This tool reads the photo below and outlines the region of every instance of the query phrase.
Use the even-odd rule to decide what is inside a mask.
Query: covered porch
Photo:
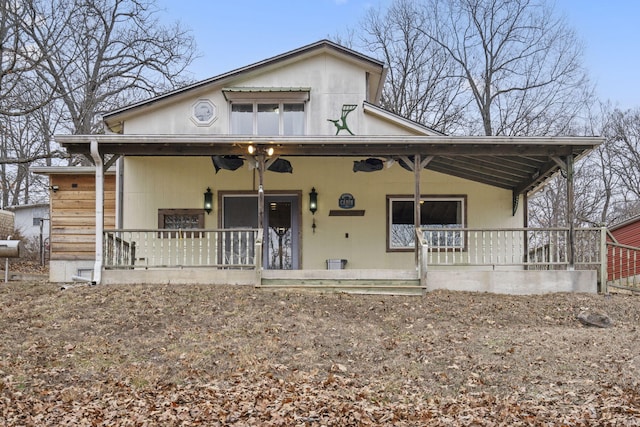
[[[524,138],[496,137],[398,136],[267,137],[157,135],[85,135],[56,137],[70,153],[86,154],[94,163],[96,172],[96,255],[93,279],[96,283],[217,283],[280,287],[302,287],[318,289],[392,293],[426,291],[440,288],[515,293],[560,292],[596,292],[602,258],[601,230],[576,230],[572,228],[537,230],[526,227],[527,196],[555,173],[562,172],[567,184],[567,224],[573,224],[573,165],[576,159],[602,142],[600,138]],[[360,159],[375,158],[398,162],[413,173],[413,179],[406,192],[413,194],[414,216],[412,249],[413,267],[378,268],[375,262],[362,268],[322,269],[305,267],[288,270],[264,268],[263,214],[265,207],[264,171],[280,157],[297,158],[327,157]],[[123,157],[214,156],[240,156],[255,163],[257,173],[258,227],[240,230],[223,228],[182,230],[154,228],[126,229],[116,220],[116,228],[104,229],[102,218],[102,182],[105,170]],[[433,190],[425,187],[420,175],[424,169],[506,190],[511,194],[511,213],[525,216],[524,227],[508,228],[488,227],[484,228],[428,229],[420,224],[421,195]],[[581,253],[581,244],[588,248]],[[250,146],[258,149],[250,153]]]
[[[418,227],[416,233],[418,246],[415,269],[362,269],[334,268],[328,263],[326,270],[287,270],[263,268],[263,235],[260,229],[228,230],[105,230],[102,283],[167,283],[186,284],[201,283],[251,285],[266,288],[307,289],[356,293],[415,294],[438,289],[519,294],[558,292],[602,292],[607,281],[606,229],[602,228],[576,229],[573,250],[570,244],[570,230],[566,228],[545,229],[523,228],[501,229],[467,229],[443,230]]]

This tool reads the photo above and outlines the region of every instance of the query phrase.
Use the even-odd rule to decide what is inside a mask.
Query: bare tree
[[[458,120],[467,134],[502,135],[557,135],[570,133],[570,125],[591,95],[591,90],[581,62],[582,45],[563,18],[558,18],[544,0],[396,0],[390,7],[386,15],[372,14],[364,24],[365,41],[371,50],[382,53],[389,64],[391,80],[385,91],[386,101],[398,111],[422,121],[431,120],[438,125],[439,119],[448,117]],[[448,124],[444,129],[457,129]]]
[[[98,118],[101,113],[152,95],[158,94],[183,83],[181,74],[194,58],[194,41],[189,32],[177,24],[172,27],[162,26],[157,17],[157,11],[154,0],[33,0],[32,16],[39,16],[38,25],[33,26],[29,35],[35,42],[39,51],[44,53],[43,65],[37,69],[42,82],[56,93],[65,107],[71,133],[88,134],[99,131]]]
[[[639,205],[640,199],[640,109],[635,109],[624,111],[617,109],[604,113],[605,120],[602,134],[607,139],[600,151],[607,153],[602,168],[602,179],[611,181],[611,186],[615,186],[616,190],[615,197],[611,199],[614,207],[609,214],[611,222],[618,222],[640,213]]]
[[[445,133],[456,131],[463,120],[464,109],[469,101],[464,99],[462,95],[464,88],[461,80],[454,77],[456,73],[456,65],[444,49],[435,42],[423,35],[424,28],[428,27],[431,18],[420,5],[410,0],[397,0],[384,13],[379,9],[370,9],[363,23],[365,35],[361,38],[365,48],[383,58],[388,66],[388,78],[382,94],[382,105],[389,110]]]
[[[488,135],[538,135],[561,134],[582,107],[586,77],[581,65],[581,44],[563,19],[555,17],[552,9],[542,1],[522,0],[430,0],[428,6],[432,17],[432,27],[424,29],[425,36],[441,45],[459,66],[460,78],[464,79],[472,95],[475,106],[475,115],[481,120],[483,134]]]
[[[0,115],[9,116],[20,116],[33,111],[45,104],[51,99],[52,93],[37,90],[31,91],[32,86],[37,86],[35,69],[40,65],[42,57],[27,34],[32,23],[28,8],[28,4],[19,0],[0,0]]]
[[[604,136],[605,141],[585,158],[576,163],[575,184],[575,206],[577,225],[591,225],[596,224],[611,225],[640,214],[640,109],[623,111],[606,104],[600,105],[599,111],[590,114],[590,119],[579,133]],[[561,189],[565,182],[559,175],[545,190],[534,195],[530,200],[530,216],[532,225],[541,226],[560,226],[555,216],[558,208],[565,209],[565,196]]]
[[[159,22],[159,11],[152,0],[0,0],[0,126],[0,192],[3,205],[30,202],[32,186],[39,180],[25,172],[32,163],[51,165],[54,158],[67,158],[70,165],[87,161],[69,157],[52,143],[53,132],[88,134],[101,131],[99,118],[102,113],[169,90],[186,83],[183,72],[195,56],[195,44],[190,32],[177,24],[170,27]]]
[[[610,167],[616,172],[620,179],[622,186],[628,194],[636,199],[640,199],[640,109],[624,111],[616,110],[611,113],[605,129],[606,135],[612,147],[611,148],[615,160],[610,163]]]

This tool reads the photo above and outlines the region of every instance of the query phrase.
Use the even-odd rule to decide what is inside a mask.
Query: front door
[[[298,207],[299,205],[297,196],[273,196],[265,195],[265,217],[264,221],[265,227],[264,233],[265,237],[264,256],[264,266],[268,269],[299,269],[298,250]]]
[[[299,269],[299,195],[265,195],[264,220],[263,264],[265,269]],[[257,195],[224,195],[223,200],[223,216],[222,220],[223,228],[257,228],[258,202]]]

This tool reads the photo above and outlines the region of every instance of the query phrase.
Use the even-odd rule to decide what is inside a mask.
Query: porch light
[[[257,146],[257,147],[252,144],[250,144],[247,148],[248,153],[251,155],[257,154],[261,154],[266,156],[269,157],[273,156],[273,155],[275,151],[273,147]]]
[[[213,194],[209,186],[204,194],[204,209],[209,215],[212,210],[213,202]]]
[[[317,198],[318,194],[315,189],[315,187],[311,187],[313,188],[309,194],[309,209],[314,215],[317,210]]]

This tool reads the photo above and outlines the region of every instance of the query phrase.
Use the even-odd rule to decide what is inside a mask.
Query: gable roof
[[[104,122],[110,126],[124,120],[127,116],[138,113],[149,107],[165,104],[186,97],[191,97],[200,92],[205,91],[213,87],[224,85],[242,75],[249,75],[276,67],[281,67],[287,64],[325,53],[340,57],[345,60],[356,63],[368,71],[370,75],[370,92],[367,97],[377,104],[379,102],[386,74],[386,69],[383,62],[340,45],[328,40],[322,40],[261,61],[209,78],[161,95],[111,111],[103,116]]]

